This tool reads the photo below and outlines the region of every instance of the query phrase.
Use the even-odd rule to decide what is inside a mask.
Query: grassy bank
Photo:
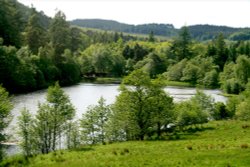
[[[195,85],[190,84],[192,83],[185,82],[171,81],[165,80],[164,82],[166,86],[171,86],[186,87],[195,87]]]
[[[102,84],[119,84],[121,83],[123,78],[106,77],[105,77],[99,77],[95,78],[89,79],[84,78],[82,82],[88,82]],[[190,83],[186,82],[170,81],[165,80],[164,82],[166,86],[171,86],[186,87],[195,87],[195,85],[193,85]]]
[[[209,167],[211,166],[216,167],[227,167],[235,166],[246,167],[250,165],[250,123],[235,121],[215,121],[204,125],[203,130],[195,131],[187,131],[179,135],[180,139],[176,140],[156,141],[134,141],[87,147],[82,147],[81,149],[73,151],[60,151],[46,155],[41,155],[31,158],[26,166],[41,167],[77,167],[81,166],[92,167],[105,167],[109,166],[116,167],[124,166],[135,167],[146,166],[161,167],[169,166],[178,167],[176,166]],[[26,163],[21,159],[17,157],[15,161],[9,160],[9,165],[15,166]]]
[[[81,81],[83,82],[91,83],[102,84],[120,84],[122,82],[122,78],[105,77],[104,77],[100,77],[96,78],[90,78],[92,79],[88,78],[89,79],[85,78]]]

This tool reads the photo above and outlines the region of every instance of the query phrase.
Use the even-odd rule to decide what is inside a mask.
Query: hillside
[[[147,24],[135,25],[120,23],[116,21],[109,20],[95,19],[77,19],[70,22],[72,25],[76,25],[82,27],[95,28],[104,30],[108,30],[122,32],[138,34],[149,34],[153,30],[155,35],[160,35],[167,34],[168,37],[175,36],[176,34],[176,30],[175,30],[173,25],[171,24]]]
[[[89,167],[124,166],[158,166],[174,166],[172,167],[181,166],[206,167],[214,166],[218,167],[223,166],[238,166],[245,167],[249,166],[250,162],[249,156],[250,156],[249,148],[250,140],[250,130],[249,123],[231,120],[233,121],[216,121],[205,124],[203,130],[198,131],[190,130],[174,136],[181,139],[175,140],[173,135],[172,140],[160,141],[135,141],[116,143],[101,146],[83,147],[81,149],[73,151],[60,151],[48,154],[49,155],[40,155],[30,159],[30,163],[26,166],[40,167],[44,166],[51,167],[70,167],[85,166]],[[26,163],[21,158],[16,158],[5,162],[9,166],[19,166]]]
[[[94,28],[98,29],[114,31],[130,33],[139,34],[148,34],[152,31],[153,31],[155,35],[170,37],[175,37],[178,33],[179,29],[175,28],[172,24],[148,24],[134,25],[130,24],[120,23],[116,21],[109,20],[95,19],[77,19],[70,22],[72,25],[76,25],[81,27]],[[219,33],[223,33],[226,38],[233,40],[249,40],[250,38],[250,29],[248,28],[234,28],[225,26],[209,25],[191,25],[193,26],[189,26],[190,32],[193,38],[203,41],[203,40],[207,40],[214,39]]]

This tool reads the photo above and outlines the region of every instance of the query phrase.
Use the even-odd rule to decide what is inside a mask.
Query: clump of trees
[[[133,140],[158,139],[165,139],[177,126],[181,130],[189,126],[200,125],[211,120],[217,119],[216,110],[212,98],[199,90],[196,95],[189,100],[175,104],[172,99],[164,90],[164,85],[160,79],[151,80],[149,74],[140,69],[134,71],[124,79],[120,87],[120,93],[113,105],[105,105],[105,99],[100,98],[97,105],[89,106],[87,110],[80,120],[74,121],[75,110],[71,103],[69,98],[63,91],[57,82],[54,86],[49,87],[47,95],[47,101],[42,104],[38,103],[38,110],[36,115],[31,115],[27,109],[23,109],[19,118],[19,133],[22,138],[22,142],[21,146],[26,157],[41,153],[45,154],[55,150],[63,148],[62,146],[72,149],[79,147],[82,144],[103,144],[110,142]]]
[[[38,109],[37,113],[34,118],[27,109],[23,109],[19,118],[20,135],[23,139],[21,145],[24,151],[24,155],[28,156],[40,153],[48,153],[62,147],[62,143],[65,138],[65,135],[68,134],[71,136],[66,139],[77,140],[74,138],[79,136],[73,135],[75,126],[73,122],[72,123],[75,113],[75,109],[71,103],[69,98],[63,91],[60,87],[58,83],[53,86],[49,87],[47,97],[47,102],[42,104],[38,103]],[[69,144],[73,141],[68,141]]]
[[[149,31],[149,37],[141,38],[123,34],[116,32],[106,32],[83,29],[75,26],[71,26],[66,20],[64,12],[58,11],[52,19],[45,16],[42,12],[38,12],[33,8],[29,9],[29,12],[25,12],[16,1],[8,1],[4,0],[0,10],[3,14],[0,18],[1,31],[0,36],[0,82],[9,92],[25,92],[45,88],[57,81],[62,85],[70,85],[78,82],[84,77],[90,78],[103,77],[123,77],[128,75],[134,71],[140,69],[149,74],[151,78],[155,78],[162,73],[166,80],[172,81],[187,82],[195,86],[197,85],[210,88],[217,88],[221,87],[226,93],[238,94],[245,90],[249,77],[249,64],[250,48],[249,41],[228,41],[223,37],[229,34],[218,34],[212,41],[200,42],[193,39],[188,27],[184,26],[179,30],[179,34],[172,39],[166,40],[159,39],[154,36],[155,32],[153,30]],[[190,27],[192,31],[196,27]]]

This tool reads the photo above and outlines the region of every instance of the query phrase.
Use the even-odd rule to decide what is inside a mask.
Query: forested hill
[[[143,34],[148,34],[152,31],[153,31],[155,35],[160,35],[173,36],[177,35],[177,31],[176,30],[172,24],[148,24],[134,25],[122,23],[115,21],[111,20],[93,19],[78,19],[71,21],[71,24],[83,27],[94,28],[105,30],[108,30],[122,32],[130,33]]]
[[[148,34],[152,31],[153,31],[155,35],[171,37],[176,36],[178,33],[179,29],[175,28],[172,24],[148,24],[134,25],[122,23],[115,21],[110,20],[94,19],[77,19],[70,22],[73,25],[90,28],[94,28],[98,29],[115,31],[122,32],[140,34]],[[194,38],[201,41],[205,40],[214,39],[219,33],[223,33],[226,38],[232,40],[249,40],[250,38],[250,28],[234,28],[225,26],[207,25],[193,25],[188,27],[193,38]]]

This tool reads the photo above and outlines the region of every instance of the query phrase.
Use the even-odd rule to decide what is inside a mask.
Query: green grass
[[[87,82],[101,84],[120,84],[122,82],[122,78],[107,77],[97,77],[99,78],[86,79],[86,78],[81,81],[83,82]]]
[[[106,84],[112,83],[111,84],[115,83],[116,84],[120,84],[122,82],[122,78],[118,78],[104,77],[100,77],[96,78],[97,79],[93,82],[95,83]]]
[[[180,134],[180,140],[152,141],[135,141],[116,143],[106,145],[102,145],[90,147],[84,147],[76,151],[60,151],[46,155],[41,155],[31,158],[29,162],[29,166],[36,167],[77,167],[81,166],[86,167],[140,167],[144,166],[163,167],[169,166],[172,167],[190,167],[188,166],[197,167],[247,167],[250,163],[250,123],[232,120],[230,121],[214,121],[204,125],[204,129],[196,132],[187,132]]]
[[[190,84],[192,83],[185,82],[171,81],[166,80],[164,81],[167,87],[168,86],[172,86],[187,87],[195,87],[195,85]]]

